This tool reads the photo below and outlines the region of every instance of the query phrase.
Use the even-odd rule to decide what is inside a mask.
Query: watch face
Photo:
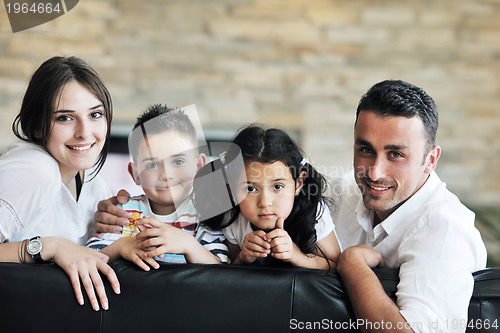
[[[37,239],[29,242],[27,248],[28,253],[34,255],[32,254],[36,254],[40,252],[42,247],[42,243]]]

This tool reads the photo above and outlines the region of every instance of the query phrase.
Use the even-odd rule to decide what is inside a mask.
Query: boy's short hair
[[[129,151],[134,163],[137,163],[137,158],[140,144],[146,141],[148,136],[174,131],[182,137],[186,138],[196,146],[197,146],[197,133],[195,128],[190,119],[180,107],[170,107],[166,105],[155,104],[148,107],[138,118],[128,139]]]

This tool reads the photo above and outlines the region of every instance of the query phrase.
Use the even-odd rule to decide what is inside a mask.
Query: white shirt
[[[472,272],[485,268],[486,264],[486,250],[479,232],[474,225],[475,215],[461,203],[457,197],[446,189],[446,184],[433,172],[421,189],[417,192],[380,224],[372,229],[373,211],[368,211],[363,202],[360,191],[354,180],[354,174],[350,173],[343,178],[335,180],[332,185],[334,204],[333,218],[339,239],[344,248],[360,244],[365,244],[378,251],[391,267],[399,267],[399,282],[396,295],[401,314],[416,332],[465,332],[468,308],[473,289],[473,282]]]
[[[86,175],[78,201],[74,199],[70,192],[62,182],[57,161],[44,150],[36,145],[22,142],[15,145],[10,150],[0,157],[0,242],[9,241],[18,241],[36,236],[58,236],[83,245],[93,230],[93,216],[97,209],[98,201],[111,197],[112,193],[106,183],[97,176],[89,182],[91,175]]]
[[[253,232],[250,222],[240,214],[232,224],[222,230],[226,238],[230,243],[235,244],[242,248],[245,236]],[[335,232],[335,227],[332,220],[329,208],[325,205],[321,208],[320,204],[318,204],[318,209],[324,209],[322,215],[319,219],[315,226],[317,238],[317,243],[327,236],[332,232],[336,233]]]

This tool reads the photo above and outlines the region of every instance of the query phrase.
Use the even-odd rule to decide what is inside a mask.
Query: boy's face
[[[148,136],[149,149],[144,141],[139,148],[133,177],[137,184],[141,185],[150,202],[154,213],[161,215],[166,215],[174,212],[177,206],[192,193],[193,180],[197,171],[206,163],[206,158],[204,154],[199,154],[197,146],[193,144],[190,140],[173,131]]]

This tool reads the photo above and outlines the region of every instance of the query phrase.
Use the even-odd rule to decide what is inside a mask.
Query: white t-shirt
[[[446,189],[446,184],[433,172],[421,189],[417,192],[380,224],[372,229],[373,212],[367,209],[363,202],[360,191],[354,180],[354,174],[350,173],[330,184],[333,193],[329,194],[334,200],[332,211],[339,239],[345,249],[353,245],[365,244],[378,251],[391,267],[399,267],[399,282],[396,295],[400,312],[410,325],[414,325],[415,331],[436,332],[464,332],[466,329],[452,323],[466,322],[468,308],[473,289],[473,282],[472,272],[485,268],[486,262],[486,250],[479,232],[474,225],[474,214],[462,204],[456,196]]]
[[[242,248],[244,239],[246,235],[253,232],[250,222],[240,214],[233,223],[229,226],[223,229],[223,232],[226,238],[230,243],[235,244]],[[329,208],[325,205],[323,205],[323,214],[318,220],[315,226],[317,238],[317,242],[321,241],[321,240],[327,236],[333,231],[335,235],[335,227],[332,220]],[[318,209],[321,209],[321,205],[318,203]]]
[[[110,189],[104,181],[97,176],[90,181],[87,181],[93,177],[87,174],[77,202],[62,182],[57,162],[51,155],[36,145],[22,142],[13,146],[10,150],[0,157],[0,242],[11,241],[18,241],[36,236],[59,236],[84,246],[87,238],[93,231],[93,216],[97,209],[98,202],[112,196]]]

